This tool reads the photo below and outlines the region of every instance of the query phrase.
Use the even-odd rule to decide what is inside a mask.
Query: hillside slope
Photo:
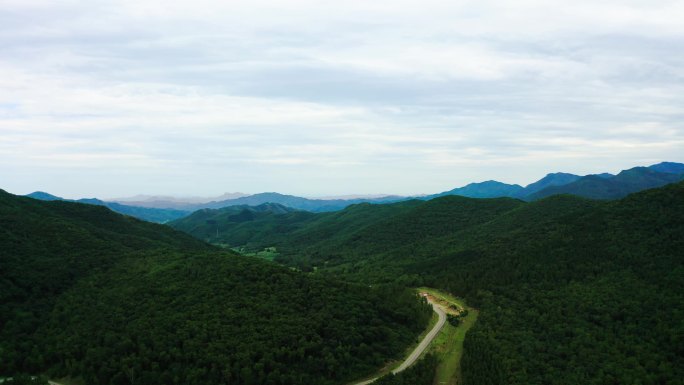
[[[432,311],[411,292],[398,288],[355,285],[303,274],[268,262],[220,251],[170,228],[115,214],[103,207],[58,201],[46,202],[15,196],[0,191],[0,272],[0,377],[22,373],[79,377],[89,384],[299,384],[304,383],[335,384],[366,375],[403,350],[427,324]]]
[[[281,245],[293,242],[303,242],[310,245],[317,240],[325,240],[333,234],[341,236],[347,232],[351,225],[369,224],[383,220],[387,215],[403,211],[421,203],[416,200],[390,204],[376,204],[364,203],[352,205],[338,212],[313,213],[288,209],[281,205],[265,204],[258,206],[236,206],[213,210],[209,209],[200,210],[187,217],[168,223],[171,227],[207,241],[257,249],[277,244]],[[256,214],[247,214],[248,211],[256,211]],[[304,239],[298,239],[299,234],[303,234]],[[291,212],[282,213],[285,208]]]
[[[313,225],[298,230],[280,243],[272,244],[287,252],[276,259],[284,263],[305,268],[317,268],[319,274],[374,284],[385,282],[399,282],[406,285],[431,285],[466,297],[471,304],[481,308],[480,318],[467,337],[462,365],[465,384],[556,384],[655,383],[682,384],[684,376],[684,211],[684,181],[656,189],[641,192],[617,201],[598,201],[565,195],[554,196],[531,203],[509,200],[438,199],[391,212],[392,205],[387,206],[382,219],[371,223],[349,222],[335,232],[322,231]],[[326,221],[325,215],[318,215],[318,221]],[[358,206],[359,211],[373,207]]]

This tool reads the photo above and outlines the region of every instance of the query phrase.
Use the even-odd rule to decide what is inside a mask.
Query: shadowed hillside
[[[0,377],[21,374],[45,374],[52,378],[71,376],[89,384],[336,384],[369,374],[404,350],[426,326],[432,311],[413,292],[395,287],[370,287],[310,276],[268,262],[223,252],[170,228],[119,215],[103,207],[59,201],[45,202],[0,192],[0,273]]]

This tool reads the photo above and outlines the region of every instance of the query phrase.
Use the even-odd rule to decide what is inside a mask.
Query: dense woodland
[[[171,229],[115,214],[105,208],[65,202],[41,202],[0,192],[0,339],[0,376],[21,373],[80,376],[89,384],[338,384],[368,374],[402,351],[427,324],[431,311],[407,288],[427,284],[461,296],[482,312],[466,338],[462,363],[463,384],[684,384],[684,182],[609,201],[596,201],[570,196],[556,196],[529,203],[514,199],[473,199],[449,196],[425,202],[416,200],[384,205],[361,204],[333,213],[312,214],[277,206],[202,211],[172,225],[202,239],[253,249],[277,247],[277,261],[294,269],[220,250]],[[427,383],[435,364],[429,358],[405,373],[380,379],[385,384]]]
[[[21,374],[45,374],[54,378],[65,376],[79,377],[89,384],[338,384],[373,372],[387,360],[400,354],[426,326],[432,310],[411,291],[398,287],[351,284],[290,270],[272,263],[218,250],[170,228],[119,215],[101,207],[65,202],[42,202],[0,192],[0,273],[0,315],[0,377]]]
[[[438,364],[438,360],[436,356],[432,354],[427,354],[427,355],[405,370],[396,374],[390,373],[378,379],[372,384],[379,385],[431,385],[434,383],[435,371]]]
[[[684,182],[634,194],[617,201],[596,201],[570,196],[555,196],[531,203],[510,199],[477,200],[448,196],[423,203],[415,201],[386,205],[357,205],[336,213],[318,214],[289,224],[286,216],[275,215],[237,227],[271,228],[272,235],[247,243],[254,248],[276,246],[281,253],[276,260],[320,275],[371,284],[395,282],[407,286],[430,285],[465,297],[471,305],[482,309],[477,323],[466,338],[462,364],[464,385],[512,384],[684,384]],[[228,232],[223,239],[232,239]]]
[[[296,210],[277,204],[270,203],[257,206],[231,206],[219,209],[205,209],[199,210],[186,217],[170,222],[169,226],[192,235],[197,238],[211,243],[220,244],[247,246],[253,248],[254,244],[266,244],[260,240],[269,240],[265,243],[272,243],[274,238],[281,234],[288,234],[298,229],[301,223],[305,223],[309,219],[315,218],[316,214],[310,212]]]
[[[20,367],[23,359],[28,358],[33,345],[32,334],[48,318],[57,298],[69,289],[81,278],[93,272],[108,269],[129,253],[144,250],[167,249],[190,251],[210,250],[208,246],[187,236],[180,235],[162,225],[154,225],[131,218],[115,214],[103,207],[63,202],[42,202],[27,198],[16,197],[0,191],[0,274],[0,364],[5,370]]]

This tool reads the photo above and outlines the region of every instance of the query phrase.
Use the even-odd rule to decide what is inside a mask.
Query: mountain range
[[[329,212],[341,210],[351,205],[363,203],[383,204],[413,199],[428,200],[444,196],[455,195],[473,198],[491,198],[508,197],[531,201],[553,195],[570,194],[595,199],[617,199],[632,193],[676,182],[684,178],[684,163],[663,162],[647,167],[637,167],[623,171],[616,175],[606,173],[583,176],[560,172],[548,174],[541,179],[524,187],[517,184],[508,184],[492,180],[467,185],[437,194],[409,197],[393,195],[350,199],[313,199],[271,192],[246,195],[239,193],[227,193],[222,196],[230,199],[219,199],[206,202],[194,202],[179,198],[144,196],[133,197],[121,203],[104,201],[92,198],[76,200],[78,202],[105,206],[117,212],[153,222],[163,223],[184,217],[195,211],[203,209],[216,209],[233,206],[256,206],[266,203],[276,203],[290,208],[312,212]],[[46,200],[64,200],[44,192],[35,192],[27,196],[37,199]]]
[[[509,197],[530,201],[553,195],[564,194],[570,194],[595,199],[615,199],[623,197],[631,193],[661,186],[681,180],[684,176],[684,163],[663,162],[647,167],[637,167],[623,171],[617,175],[605,173],[582,176],[561,172],[548,174],[541,179],[524,187],[517,184],[508,184],[492,180],[483,182],[469,184],[465,186],[437,194],[425,196],[420,198],[427,200],[446,195],[456,195],[474,198],[486,198]]]
[[[110,202],[104,201],[94,198],[86,198],[75,200],[65,199],[45,192],[37,191],[26,195],[26,197],[46,201],[66,201],[94,205],[107,207],[113,211],[122,214],[127,215],[150,222],[163,223],[189,215],[187,211],[164,208],[156,208],[136,206],[127,205],[115,202]]]
[[[659,167],[652,167],[638,167],[623,171],[616,175],[608,178],[596,175],[591,175],[580,178],[570,183],[562,185],[551,186],[526,196],[527,200],[534,200],[558,194],[570,194],[595,199],[615,199],[623,197],[631,193],[641,191],[645,189],[659,187],[668,184],[678,182],[684,178],[684,173],[664,172],[656,171]],[[677,168],[670,169],[676,172]]]
[[[189,205],[234,199],[250,195],[238,192],[232,193],[225,193],[219,196],[210,198],[206,197],[182,197],[166,196],[144,195],[138,195],[130,197],[109,199],[109,201],[120,203],[125,205],[142,207],[157,208],[178,209]]]

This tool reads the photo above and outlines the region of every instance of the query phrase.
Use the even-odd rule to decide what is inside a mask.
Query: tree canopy
[[[102,207],[65,202],[41,202],[0,192],[0,251],[1,338],[0,343],[0,376],[43,373],[53,377],[80,377],[88,384],[336,384],[369,374],[391,358],[397,357],[427,325],[432,310],[411,291],[400,287],[361,285],[302,273],[269,262],[222,251],[169,228],[118,215]]]

